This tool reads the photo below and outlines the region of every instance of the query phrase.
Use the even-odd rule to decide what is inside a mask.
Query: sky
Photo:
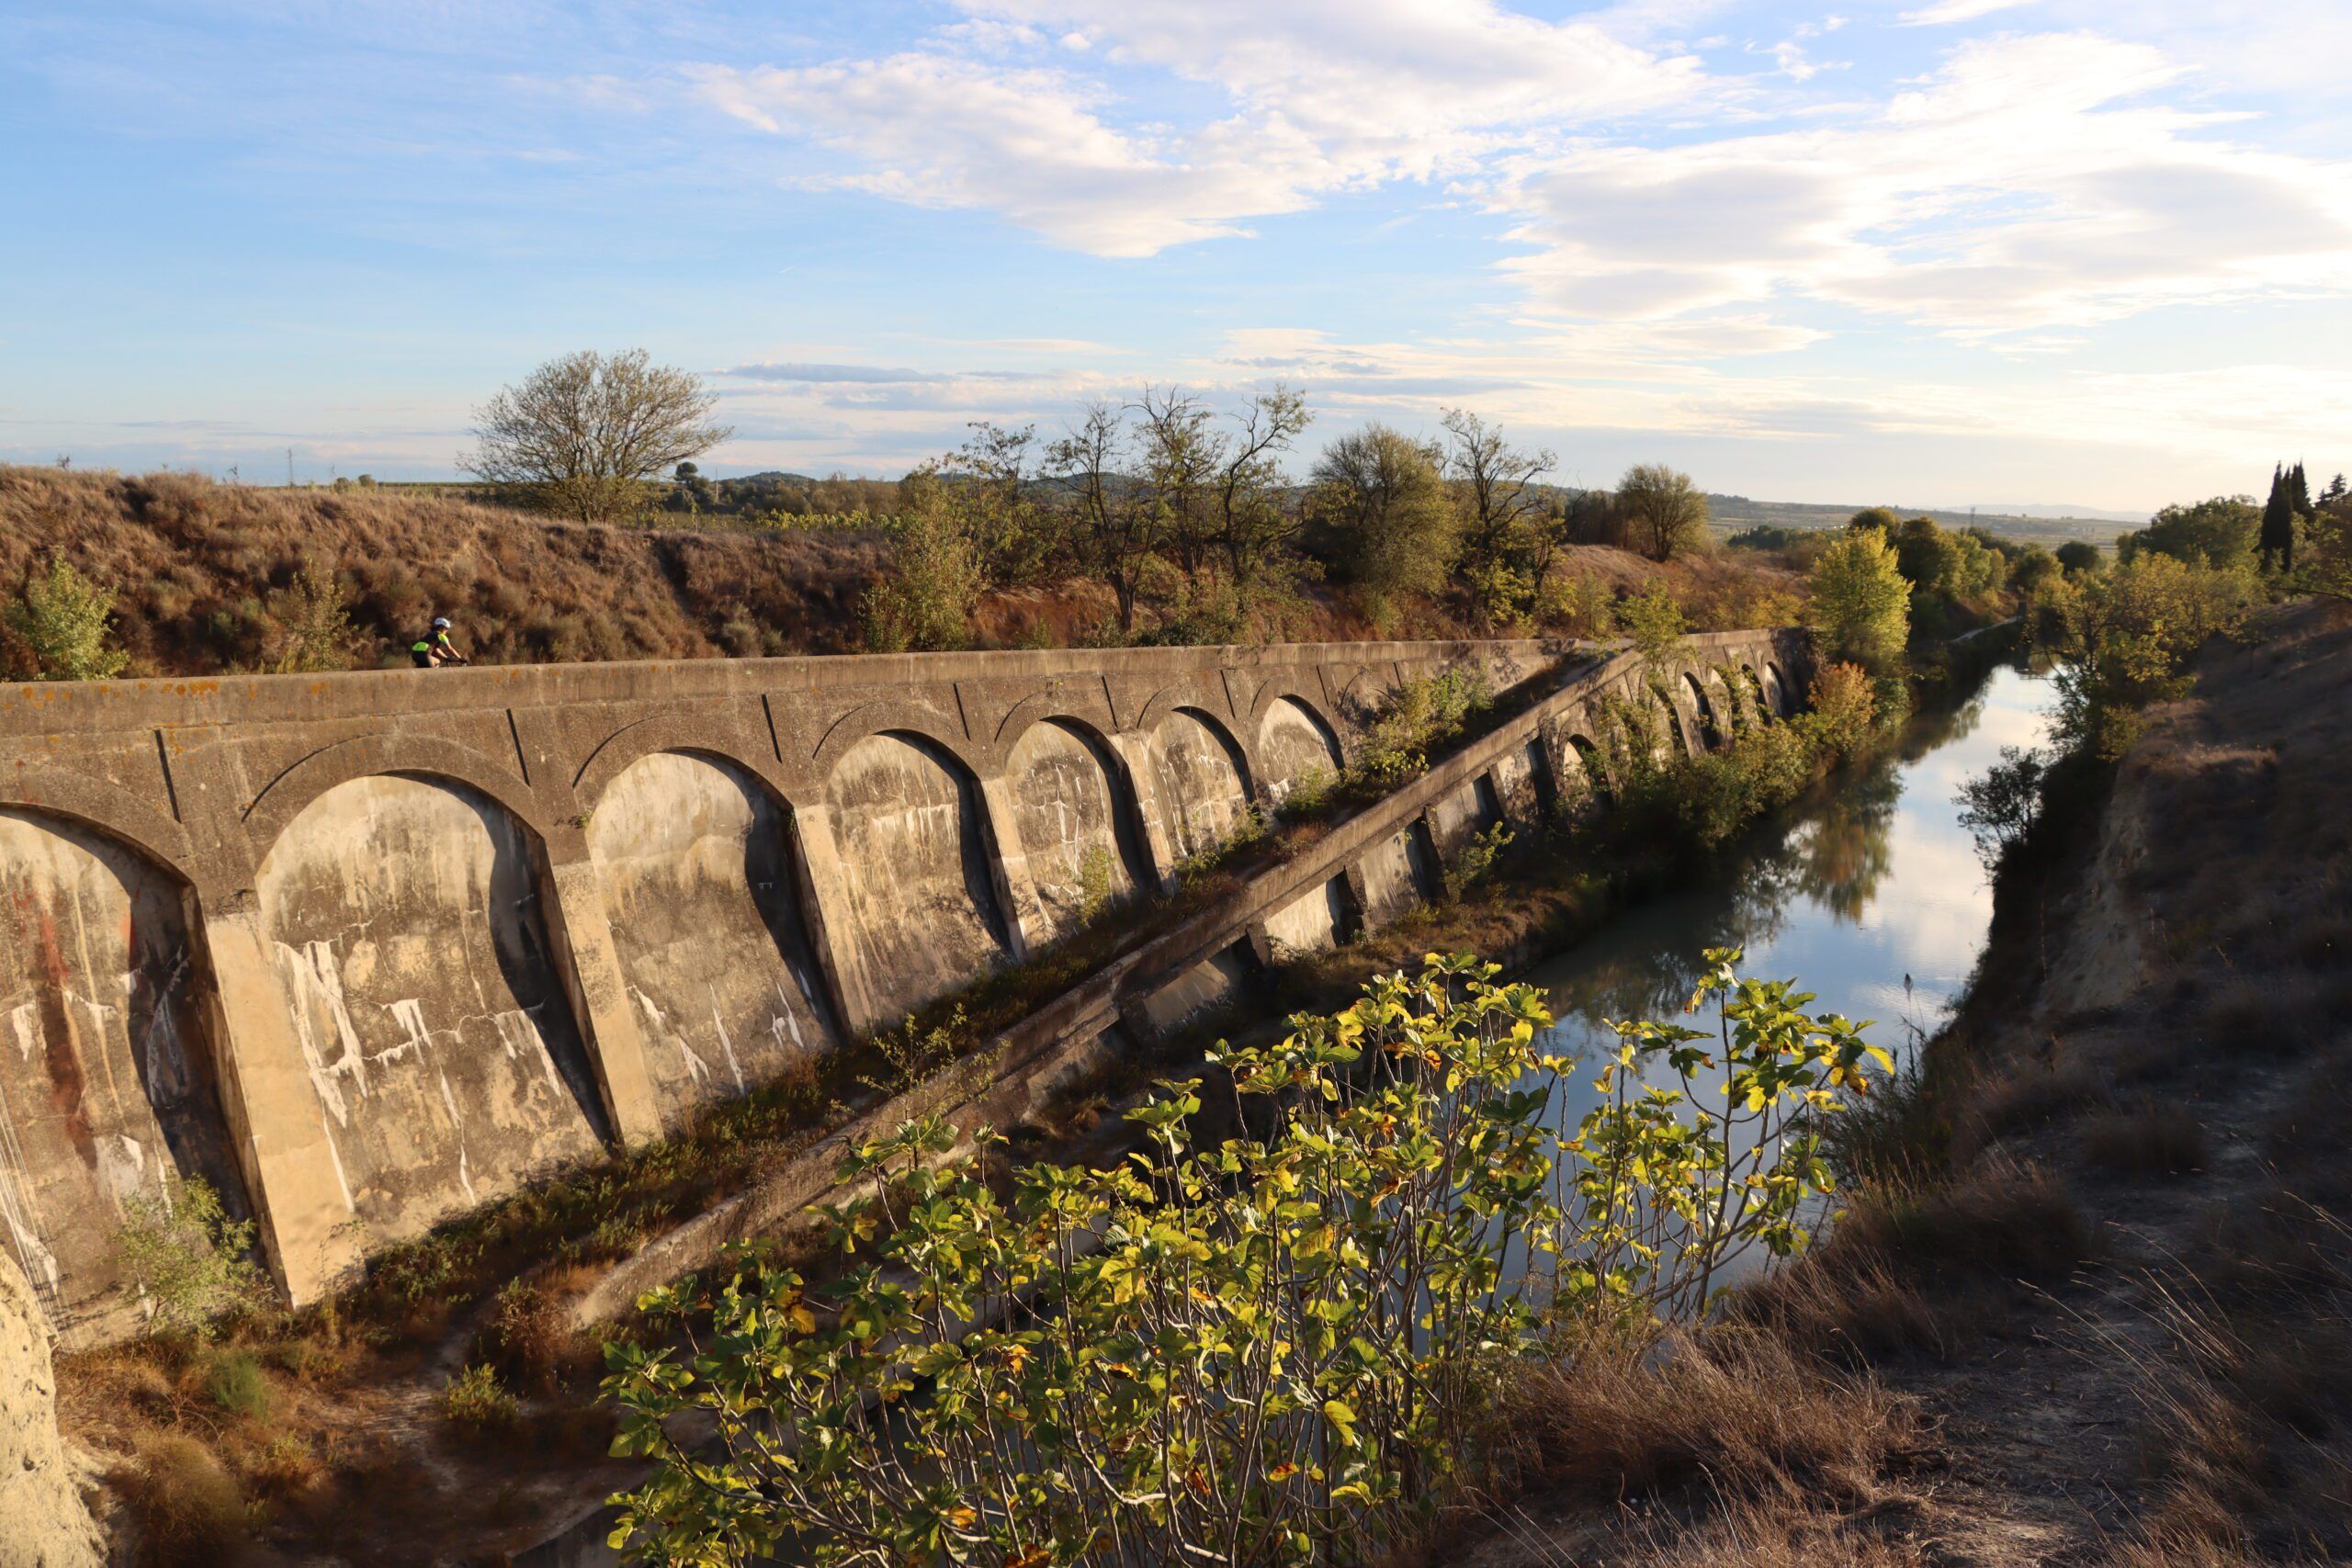
[[[2342,0],[1911,0],[1825,7],[1634,0],[1597,8],[1495,0],[884,0],[770,5],[312,0],[0,4],[0,461],[192,468],[263,481],[347,475],[452,476],[477,405],[558,353],[636,346],[708,378],[735,432],[705,468],[891,474],[956,446],[980,419],[1060,431],[1086,401],[1178,384],[1224,409],[1279,382],[1304,389],[1317,418],[1293,467],[1332,435],[1376,420],[1420,434],[1465,407],[1555,456],[1561,482],[1605,486],[1634,461],[1671,461],[1712,490],[1787,501],[2146,508],[2265,485],[2275,460],[2352,468],[2352,7]]]

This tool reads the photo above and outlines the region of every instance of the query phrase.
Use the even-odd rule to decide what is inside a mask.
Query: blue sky
[[[1673,460],[1713,489],[1789,500],[2067,503],[2127,510],[2261,483],[2277,457],[2352,468],[2352,6],[1919,0],[1833,9],[1637,0],[1600,9],[1471,0],[964,0],[781,5],[244,3],[0,4],[0,460],[192,467],[282,479],[289,446],[300,476],[450,474],[476,403],[557,352],[637,345],[711,377],[739,433],[707,467],[897,473],[987,418],[1058,427],[1084,400],[1174,381],[1225,401],[1279,380],[1305,388],[1318,418],[1308,444],[1374,418],[1419,430],[1462,405],[1558,454],[1561,479],[1605,484],[1631,461]]]

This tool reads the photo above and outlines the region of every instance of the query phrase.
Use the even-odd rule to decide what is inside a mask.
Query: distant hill
[[[1718,530],[1733,532],[1758,525],[1812,529],[1843,527],[1855,513],[1871,505],[1885,504],[1902,516],[1926,515],[1946,527],[1979,526],[1999,535],[2052,544],[2082,540],[2103,546],[2111,543],[2118,533],[2144,521],[2139,514],[2105,512],[2072,514],[2055,507],[2031,506],[2004,511],[1912,507],[1875,502],[1831,504],[1756,501],[1740,495],[1709,494],[1710,520]]]

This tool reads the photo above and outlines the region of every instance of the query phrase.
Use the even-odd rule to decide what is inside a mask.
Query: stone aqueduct
[[[1428,896],[1434,864],[1488,819],[1521,817],[1586,770],[1602,692],[1669,693],[1684,745],[1710,744],[1732,703],[1787,713],[1804,651],[1788,633],[1696,637],[1675,668],[1645,687],[1589,647],[1519,640],[691,661],[9,686],[0,705],[0,1234],[62,1329],[101,1336],[124,1318],[110,1240],[128,1202],[177,1173],[204,1176],[255,1220],[274,1273],[297,1302],[315,1297],[363,1254],[567,1164],[673,1130],[700,1108],[1058,938],[1103,900],[1159,885],[1308,773],[1348,760],[1383,692],[1414,674],[1475,663],[1497,690],[1537,681],[1550,705],[1525,741],[1262,922],[1261,938],[1310,949]]]

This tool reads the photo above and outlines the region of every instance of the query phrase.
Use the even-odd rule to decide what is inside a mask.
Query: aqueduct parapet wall
[[[97,1337],[124,1319],[109,1241],[129,1204],[177,1174],[204,1176],[256,1221],[274,1271],[296,1301],[313,1299],[367,1253],[560,1168],[677,1129],[697,1111],[1064,936],[1102,906],[1171,883],[1181,866],[1357,750],[1384,694],[1409,677],[1471,664],[1496,688],[1578,686],[1590,711],[1553,700],[1527,736],[1360,848],[1335,874],[1267,910],[1235,953],[1213,954],[1143,998],[1135,1028],[1164,1027],[1272,949],[1324,946],[1432,895],[1442,864],[1491,821],[1523,818],[1600,767],[1595,719],[1604,695],[1668,697],[1681,745],[1711,744],[1736,707],[1785,714],[1804,677],[1802,639],[1763,632],[1696,637],[1652,686],[1582,644],[1518,640],[780,659],[17,685],[0,692],[0,1234],[61,1329]]]

